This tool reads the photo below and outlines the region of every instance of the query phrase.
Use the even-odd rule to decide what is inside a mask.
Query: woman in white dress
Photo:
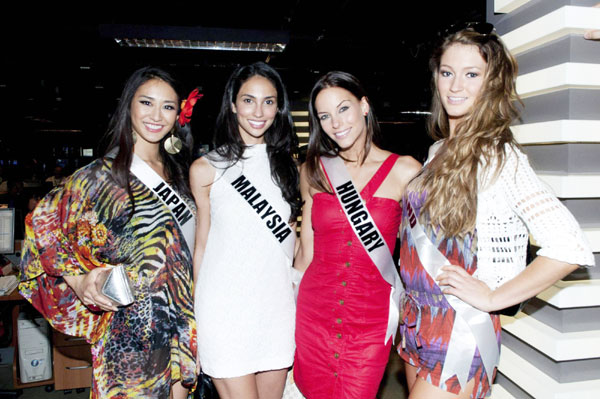
[[[282,398],[287,370],[293,363],[295,306],[291,277],[295,235],[295,220],[301,208],[298,185],[299,177],[293,154],[297,152],[297,139],[294,133],[287,95],[280,77],[273,68],[261,62],[238,68],[228,80],[216,125],[215,150],[194,162],[190,170],[191,185],[198,209],[198,219],[194,259],[195,311],[198,328],[198,344],[199,364],[204,373],[212,377],[221,399]]]

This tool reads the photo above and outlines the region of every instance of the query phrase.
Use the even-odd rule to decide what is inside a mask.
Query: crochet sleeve
[[[530,165],[527,156],[517,148],[507,147],[505,164],[499,176],[499,182],[503,188],[509,206],[523,221],[539,247],[538,255],[569,263],[584,266],[595,266],[594,258],[589,244],[578,223],[569,211],[537,176]]]

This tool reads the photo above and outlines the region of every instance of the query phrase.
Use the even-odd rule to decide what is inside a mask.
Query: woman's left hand
[[[492,303],[492,295],[493,291],[482,281],[470,275],[464,268],[454,265],[446,265],[441,268],[442,273],[437,276],[436,280],[445,294],[453,295],[474,307],[480,310],[487,312],[494,310]]]

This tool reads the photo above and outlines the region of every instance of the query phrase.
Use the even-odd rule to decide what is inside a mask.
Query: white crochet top
[[[526,265],[526,254],[529,232],[540,247],[537,255],[583,266],[595,266],[594,258],[588,242],[575,218],[538,177],[530,166],[527,156],[517,148],[507,144],[505,148],[506,154],[504,165],[499,175],[494,175],[495,165],[491,164],[489,168],[480,167],[478,177],[478,194],[476,222],[478,267],[475,276],[486,283],[491,289],[495,289],[522,271]],[[428,162],[432,159],[442,142],[438,140],[430,149]]]

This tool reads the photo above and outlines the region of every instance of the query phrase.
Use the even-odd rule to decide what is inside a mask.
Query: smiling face
[[[321,127],[326,134],[331,139],[344,151],[354,148],[363,148],[366,137],[366,133],[367,127],[365,117],[369,110],[369,106],[365,98],[357,99],[352,93],[345,89],[338,87],[330,87],[322,90],[315,98],[315,108]]]
[[[170,132],[174,125],[177,117],[178,109],[178,97],[174,89],[168,84],[162,80],[158,79],[151,79],[140,86],[137,90],[130,105],[130,109],[132,128],[137,135],[137,139],[136,146],[156,145]]]
[[[470,111],[478,96],[484,83],[485,74],[487,66],[486,62],[481,56],[477,47],[473,45],[452,44],[442,55],[437,73],[437,89],[443,106],[449,118],[450,131],[453,132],[456,125]]]
[[[234,105],[232,103],[232,110],[237,116],[240,135],[244,143],[248,145],[253,144],[260,144],[264,143],[264,135],[273,123],[278,110],[277,103],[277,90],[270,80],[260,75],[255,75],[246,80],[241,86],[237,94]]]

